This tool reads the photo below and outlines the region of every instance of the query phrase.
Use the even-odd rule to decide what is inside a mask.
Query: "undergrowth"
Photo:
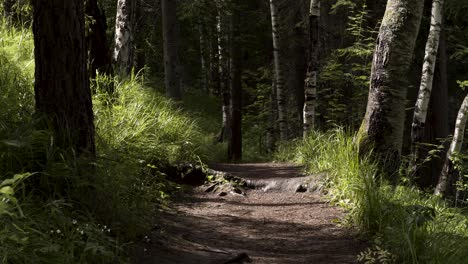
[[[305,170],[309,173],[327,172],[326,184],[330,201],[345,208],[349,213],[345,222],[358,228],[373,242],[371,246],[360,254],[359,259],[365,263],[466,263],[468,256],[466,249],[468,245],[468,218],[463,209],[451,208],[438,198],[434,197],[415,188],[400,184],[396,186],[390,184],[379,176],[375,165],[367,159],[360,160],[351,134],[342,129],[336,129],[329,132],[313,132],[307,139],[286,143],[281,146],[276,154],[276,159],[282,161],[292,161],[305,166]]]
[[[162,168],[185,162],[197,163],[209,160],[216,160],[219,156],[219,146],[212,143],[213,135],[206,129],[206,125],[200,126],[190,110],[185,110],[166,99],[153,88],[146,85],[142,74],[132,75],[128,80],[120,81],[112,77],[99,75],[92,84],[96,131],[97,159],[92,161],[76,157],[71,149],[60,149],[56,146],[50,129],[39,129],[40,117],[34,115],[34,71],[33,40],[31,30],[10,28],[0,24],[0,150],[0,263],[125,263],[128,259],[130,245],[143,237],[150,228],[157,206],[164,206],[169,195],[180,188],[167,180]]]

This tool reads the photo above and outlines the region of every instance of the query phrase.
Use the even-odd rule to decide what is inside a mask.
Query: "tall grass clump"
[[[327,176],[324,183],[328,197],[332,203],[344,207],[348,213],[345,222],[358,228],[365,237],[371,241],[371,246],[360,254],[359,259],[365,263],[465,263],[468,258],[468,253],[465,249],[468,245],[468,218],[462,209],[451,208],[438,198],[434,197],[404,183],[398,184],[391,184],[380,175],[376,165],[368,158],[359,158],[353,135],[340,128],[326,132],[312,132],[305,140],[299,140],[281,145],[276,155],[276,160],[287,161],[292,161],[302,165],[308,173],[326,172]]]

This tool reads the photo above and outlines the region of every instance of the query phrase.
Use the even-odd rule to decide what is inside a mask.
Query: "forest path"
[[[245,252],[255,264],[334,263],[356,263],[356,256],[364,247],[348,230],[339,227],[332,222],[344,216],[343,211],[338,208],[332,207],[317,194],[307,193],[264,192],[260,190],[248,190],[245,195],[228,195],[221,197],[213,193],[205,193],[201,188],[194,191],[177,198],[172,205],[174,210],[161,211],[150,242],[145,244],[139,249],[133,262],[138,263],[173,264],[204,264],[247,263],[241,261],[228,262],[236,256]],[[289,164],[263,163],[265,164],[222,164],[212,165],[213,169],[230,173],[246,179],[272,179],[298,176],[300,168]]]

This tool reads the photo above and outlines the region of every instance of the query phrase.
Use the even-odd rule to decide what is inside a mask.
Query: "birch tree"
[[[465,129],[468,116],[468,94],[464,100],[458,114],[455,127],[453,139],[447,154],[444,166],[440,175],[439,180],[434,192],[435,195],[445,196],[448,191],[452,188],[450,185],[453,181],[452,176],[453,168],[453,164],[452,159],[455,153],[459,153],[461,151],[464,138]]]
[[[385,165],[386,172],[392,174],[398,168],[401,156],[405,115],[405,105],[408,85],[407,78],[416,40],[419,30],[424,4],[424,0],[388,0],[386,9],[377,40],[372,66],[368,102],[365,116],[358,134],[357,140],[361,157],[367,155],[372,149],[377,161],[381,161],[381,166]]]
[[[285,91],[286,91],[283,72],[282,67],[282,57],[280,45],[280,24],[278,12],[278,8],[279,0],[270,0],[271,21],[272,25],[272,29],[274,64],[276,84],[276,88],[278,115],[278,123],[280,135],[280,140],[287,140],[287,120],[286,122],[287,114],[286,110],[287,108],[286,104]]]
[[[227,6],[224,0],[219,0],[216,2],[217,10],[216,22],[217,46],[218,84],[219,92],[222,96],[222,126],[218,141],[223,142],[229,138],[229,125],[231,118],[231,93],[228,82],[229,78],[228,67],[227,53],[228,39],[228,27],[226,22],[227,18],[226,10]]]
[[[422,72],[422,76],[418,96],[415,107],[413,118],[411,135],[412,159],[410,171],[411,171],[410,176],[415,176],[420,160],[420,145],[424,138],[424,133],[431,94],[432,90],[435,67],[437,59],[437,54],[441,32],[441,28],[443,16],[443,10],[444,0],[433,0],[432,9],[430,30],[428,39],[426,43],[425,54]]]
[[[305,82],[305,96],[303,114],[303,136],[306,137],[309,131],[315,127],[315,114],[317,95],[317,81],[319,62],[319,33],[320,11],[320,0],[310,0],[309,19],[309,48],[308,64]]]
[[[121,76],[125,76],[129,74],[133,66],[134,54],[134,48],[133,44],[134,40],[134,23],[135,5],[136,1],[132,0],[117,0],[117,8],[115,28],[115,35],[113,57],[118,72]]]
[[[164,50],[164,63],[165,77],[166,95],[169,97],[179,102],[182,98],[182,94],[179,77],[179,61],[178,50],[177,27],[177,9],[176,0],[161,0],[162,14],[162,19]]]

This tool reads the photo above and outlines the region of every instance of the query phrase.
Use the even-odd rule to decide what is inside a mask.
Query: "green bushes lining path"
[[[449,208],[443,201],[403,184],[392,186],[377,175],[375,166],[367,160],[360,161],[358,157],[358,151],[353,141],[353,136],[341,129],[337,129],[326,133],[314,132],[307,139],[283,144],[276,155],[276,159],[283,161],[292,161],[305,166],[305,170],[310,173],[315,173],[324,171],[328,172],[328,177],[325,183],[328,191],[327,195],[331,202],[345,208],[349,213],[345,222],[357,227],[375,243],[360,255],[360,260],[366,263],[466,263],[468,256],[468,218],[462,209]]]

